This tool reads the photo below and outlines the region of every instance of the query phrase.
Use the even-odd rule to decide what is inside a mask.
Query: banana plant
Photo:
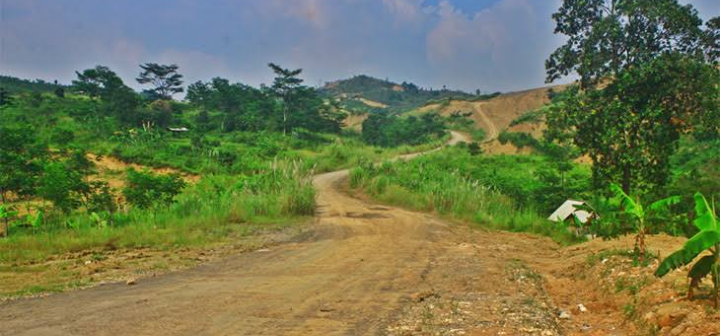
[[[93,221],[98,228],[102,228],[106,226],[107,226],[107,220],[103,219],[103,217],[97,213],[96,212],[92,212],[90,215]]]
[[[10,228],[8,224],[8,219],[13,217],[17,215],[17,211],[11,211],[9,207],[3,204],[0,204],[0,219],[4,220],[5,224],[5,230],[4,234],[6,237],[10,234],[9,233]]]
[[[718,293],[720,286],[720,229],[717,222],[717,217],[714,206],[710,205],[702,194],[698,192],[694,195],[695,205],[695,213],[696,217],[693,223],[700,231],[688,240],[681,249],[673,253],[662,261],[655,273],[656,277],[662,277],[670,271],[691,263],[698,255],[706,251],[711,253],[704,256],[697,261],[689,271],[688,276],[691,280],[688,295],[691,299],[693,287],[697,287],[702,279],[709,274],[712,276],[714,308],[718,308]]]
[[[43,220],[43,216],[44,214],[42,210],[38,210],[38,211],[34,216],[30,214],[26,214],[26,219],[27,223],[31,225],[33,232],[36,232],[42,224]]]
[[[646,254],[645,237],[647,230],[645,221],[648,213],[658,212],[667,209],[672,205],[679,203],[681,199],[679,196],[673,196],[662,199],[652,203],[648,207],[646,211],[640,202],[638,196],[634,199],[625,193],[620,186],[616,184],[611,184],[611,191],[614,192],[621,208],[624,213],[634,218],[634,227],[636,234],[634,249],[639,258],[643,258]]]

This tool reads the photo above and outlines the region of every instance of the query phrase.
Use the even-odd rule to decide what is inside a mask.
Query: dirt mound
[[[345,124],[345,128],[354,130],[359,132],[362,131],[362,123],[368,118],[368,114],[364,113],[366,114],[349,114],[345,120],[344,122]]]
[[[357,100],[368,106],[378,108],[386,108],[389,106],[383,103],[371,100],[364,98],[360,97],[358,98],[354,98]]]
[[[97,178],[107,181],[110,185],[111,188],[120,188],[124,187],[124,181],[125,171],[130,168],[138,170],[148,169],[154,173],[166,175],[175,173],[180,175],[187,183],[196,183],[200,178],[200,176],[186,173],[169,167],[149,167],[133,163],[128,163],[111,156],[99,156],[88,152],[87,157],[91,162],[95,163],[98,173],[96,177]]]
[[[536,263],[528,262],[546,277],[545,287],[559,309],[566,311],[571,316],[564,325],[569,334],[598,335],[618,334],[618,330],[627,330],[629,334],[690,335],[711,335],[720,329],[720,322],[717,312],[711,310],[712,305],[709,299],[711,284],[707,279],[697,292],[696,300],[690,301],[686,298],[687,282],[687,267],[674,271],[659,280],[653,273],[660,260],[681,247],[687,239],[662,235],[648,236],[648,250],[660,257],[646,262],[639,261],[632,257],[634,237],[626,236],[616,240],[605,241],[600,239],[562,249],[555,260],[534,259]]]

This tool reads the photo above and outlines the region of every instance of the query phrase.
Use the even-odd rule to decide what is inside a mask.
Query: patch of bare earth
[[[699,290],[696,300],[687,300],[687,267],[674,271],[660,279],[652,275],[659,263],[658,258],[645,263],[635,261],[627,253],[633,249],[633,237],[628,236],[617,240],[595,240],[560,250],[556,259],[536,258],[534,265],[547,279],[546,288],[558,308],[569,314],[562,325],[568,335],[720,335],[720,314],[712,308],[708,298],[711,289],[709,279]],[[681,247],[686,239],[662,235],[648,237],[649,250],[663,258]]]
[[[362,131],[362,123],[368,118],[368,114],[349,114],[345,120],[344,119],[345,127],[346,128],[351,129],[360,132]]]

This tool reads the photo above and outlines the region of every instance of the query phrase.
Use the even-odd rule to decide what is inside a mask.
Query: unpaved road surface
[[[526,264],[526,260],[552,262],[557,246],[546,239],[514,234],[473,230],[463,225],[447,223],[429,215],[378,205],[348,196],[344,188],[348,170],[317,175],[315,182],[318,192],[318,214],[313,229],[293,241],[264,250],[240,254],[195,268],[141,280],[133,285],[118,283],[45,297],[12,301],[0,305],[0,335],[378,335],[440,334],[445,335],[560,335],[555,311],[539,283],[539,278]],[[460,135],[454,133],[453,142],[460,140]]]

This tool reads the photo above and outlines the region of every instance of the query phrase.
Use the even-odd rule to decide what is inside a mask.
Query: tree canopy
[[[150,84],[154,86],[150,91],[155,93],[160,99],[171,100],[173,94],[184,92],[182,85],[182,75],[177,72],[179,67],[175,64],[165,65],[154,63],[146,63],[140,65],[142,71],[136,80],[141,84]]]
[[[572,138],[574,143],[593,160],[593,175],[596,187],[604,187],[613,181],[620,181],[625,192],[629,193],[631,188],[651,189],[664,186],[669,175],[668,158],[676,149],[680,135],[686,133],[718,134],[718,70],[715,65],[717,53],[709,52],[713,33],[712,22],[707,30],[701,30],[702,23],[693,7],[678,4],[676,0],[595,0],[585,1],[565,0],[553,17],[557,22],[556,33],[568,35],[568,42],[553,53],[546,63],[549,82],[575,71],[580,75],[580,87],[569,90],[562,102],[553,106],[548,115],[549,133],[557,139]]]

